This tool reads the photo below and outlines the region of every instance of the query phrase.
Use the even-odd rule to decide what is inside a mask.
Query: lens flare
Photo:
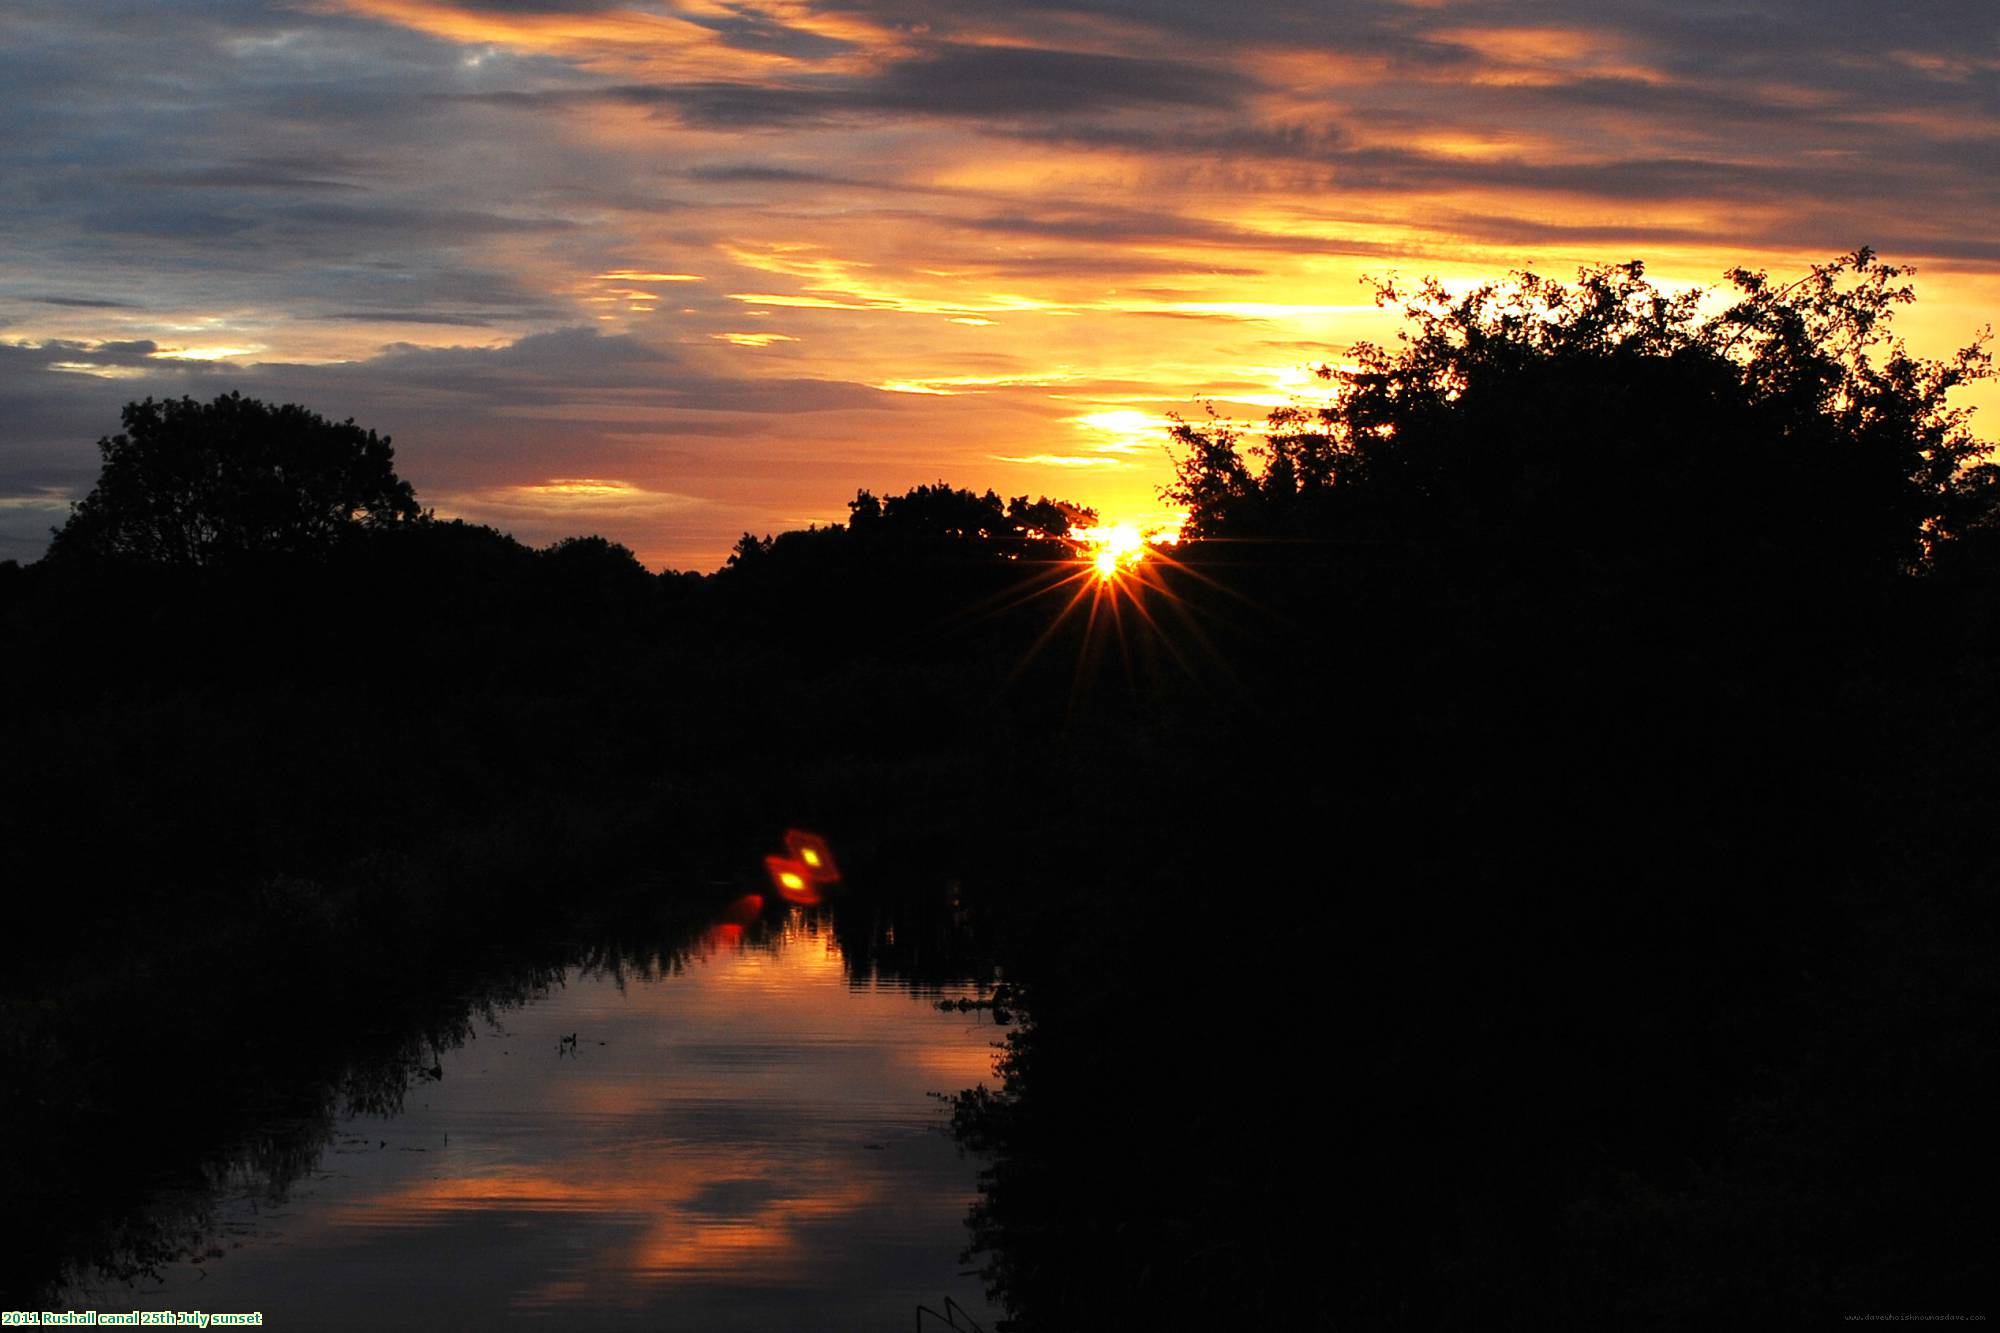
[[[774,889],[785,901],[800,905],[817,905],[823,900],[814,885],[812,872],[804,862],[791,858],[772,855],[765,858],[766,869]]]
[[[784,845],[790,857],[803,865],[809,879],[817,883],[834,883],[839,881],[840,874],[829,845],[818,835],[795,828],[787,831],[784,837]]]

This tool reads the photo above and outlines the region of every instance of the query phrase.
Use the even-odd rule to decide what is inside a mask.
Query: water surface
[[[990,1079],[995,1027],[984,1012],[940,1011],[934,1000],[970,994],[970,986],[923,987],[848,965],[826,917],[794,908],[762,929],[719,925],[659,968],[571,966],[542,996],[498,1015],[418,1077],[398,1115],[347,1115],[314,1170],[276,1201],[245,1193],[219,1206],[218,1254],[149,1279],[72,1290],[65,1308],[261,1310],[270,1328],[480,1327],[501,1321],[683,1329],[907,1329],[918,1303],[937,1306],[947,1294],[992,1328],[978,1280],[961,1260],[977,1169],[945,1132],[944,1094]]]

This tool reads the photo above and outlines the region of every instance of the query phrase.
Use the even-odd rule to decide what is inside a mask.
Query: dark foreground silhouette
[[[1902,276],[1863,251],[1784,288],[1746,272],[1721,315],[1654,291],[1637,266],[1408,302],[1411,341],[1361,355],[1328,409],[1282,413],[1257,453],[1223,423],[1182,428],[1177,487],[1196,538],[1098,581],[1064,538],[1071,507],[938,488],[856,501],[849,524],[745,542],[716,576],[649,575],[617,546],[589,538],[541,551],[401,505],[336,502],[324,526],[270,520],[194,561],[64,539],[38,566],[0,572],[12,712],[5,832],[29,884],[22,930],[49,943],[8,982],[9,1153],[145,1132],[107,1087],[93,996],[228,953],[244,987],[289,988],[299,955],[255,947],[283,935],[339,970],[577,894],[543,882],[566,867],[761,847],[788,821],[823,828],[961,884],[951,948],[1002,966],[1018,1024],[997,1083],[959,1099],[959,1131],[992,1160],[972,1234],[978,1259],[1019,1328],[1272,1325],[1291,1319],[1402,1327],[1657,1327],[1983,1309],[1995,1232],[1981,1146],[1991,1117],[1996,760],[2000,760],[2000,522],[1994,472],[1947,395],[1986,367],[1980,350],[1925,363],[1886,339]],[[165,1007],[147,1038],[197,1069],[205,1057]],[[220,997],[190,1022],[240,1024]]]

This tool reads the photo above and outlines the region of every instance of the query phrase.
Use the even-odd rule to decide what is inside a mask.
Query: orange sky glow
[[[2000,178],[2000,25],[1983,2],[1940,0],[1894,22],[1850,0],[1761,6],[1754,16],[1643,2],[1610,17],[1576,0],[1519,10],[1481,0],[1219,7],[1126,0],[993,6],[889,1],[617,4],[585,0],[329,0],[174,8],[27,2],[0,16],[0,109],[30,131],[2,150],[11,245],[0,266],[0,557],[29,559],[95,473],[95,442],[131,397],[240,390],[384,430],[424,503],[537,542],[594,531],[628,544],[652,567],[715,568],[737,536],[841,520],[857,487],[886,493],[933,481],[1078,501],[1117,523],[1158,521],[1170,413],[1253,420],[1316,389],[1308,369],[1395,334],[1362,279],[1435,274],[1451,282],[1641,258],[1659,281],[1711,285],[1736,263],[1788,271],[1864,244],[1918,268],[1919,303],[1900,326],[1918,351],[1940,356],[1971,340],[2000,307],[2000,249],[1988,226]],[[2000,396],[1987,384],[1968,394],[1990,439]]]

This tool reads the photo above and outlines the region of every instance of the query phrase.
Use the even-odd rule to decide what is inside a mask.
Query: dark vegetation
[[[1994,898],[2000,855],[2000,477],[1947,395],[1987,370],[1979,345],[1944,363],[1909,357],[1889,333],[1903,275],[1862,251],[1786,286],[1740,271],[1721,314],[1653,288],[1637,264],[1469,293],[1383,291],[1410,315],[1406,340],[1328,374],[1329,405],[1280,412],[1257,439],[1217,420],[1178,430],[1176,485],[1194,536],[1051,627],[1076,585],[1068,506],[933,487],[854,503],[848,524],[745,541],[717,575],[653,575],[601,538],[531,550],[491,530],[426,518],[389,469],[388,440],[240,399],[133,407],[99,484],[40,564],[0,572],[8,698],[4,809],[25,958],[6,987],[6,1168],[28,1180],[134,1127],[110,1080],[221,1065],[183,1026],[219,1035],[239,1073],[264,1069],[234,997],[320,1023],[380,977],[440,974],[465,948],[547,933],[634,863],[690,883],[798,821],[963,881],[964,910],[907,969],[1000,961],[1018,1017],[1001,1084],[958,1099],[959,1132],[992,1156],[973,1230],[981,1263],[1021,1327],[1684,1327],[1983,1307],[1996,1233],[1981,1149],[1993,1116]],[[296,479],[284,432],[315,442]],[[134,986],[166,997],[132,1019]]]

